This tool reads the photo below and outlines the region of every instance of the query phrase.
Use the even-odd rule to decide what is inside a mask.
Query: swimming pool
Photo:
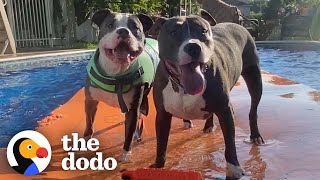
[[[264,70],[295,81],[309,86],[315,89],[320,90],[320,51],[291,51],[293,52],[288,51],[273,49],[269,49],[259,48],[259,53],[261,61],[261,68]]]
[[[0,143],[0,147],[6,147],[11,137],[18,132],[28,129],[33,129],[37,126],[37,122],[43,118],[60,105],[65,103],[69,99],[83,86],[85,77],[85,67],[91,53],[82,53],[82,54],[53,57],[38,58],[14,62],[10,62],[0,63]]]
[[[43,118],[60,105],[64,104],[68,100],[84,85],[86,74],[85,66],[91,54],[91,52],[73,55],[39,58],[20,61],[0,63],[0,147],[6,147],[11,137],[18,132],[28,129],[33,129],[37,126],[37,122]],[[259,51],[261,59],[261,63],[262,69],[310,86],[316,89],[320,89],[320,70],[320,53],[315,51],[307,51],[293,52],[260,48]]]

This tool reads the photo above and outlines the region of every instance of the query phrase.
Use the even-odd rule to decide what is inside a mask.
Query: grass
[[[72,47],[72,48],[81,49],[96,49],[97,47],[97,43],[93,42],[77,42],[73,44]]]

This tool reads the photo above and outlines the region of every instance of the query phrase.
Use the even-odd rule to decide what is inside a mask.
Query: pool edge
[[[8,62],[24,60],[29,59],[31,59],[45,57],[61,56],[68,55],[79,54],[83,53],[87,53],[94,52],[95,49],[87,49],[85,50],[77,50],[63,51],[49,52],[46,54],[27,55],[23,56],[15,57],[1,58],[0,56],[0,63]]]

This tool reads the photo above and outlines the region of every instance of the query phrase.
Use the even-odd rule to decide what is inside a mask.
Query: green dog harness
[[[92,86],[96,87],[108,92],[117,94],[119,103],[122,113],[128,112],[128,109],[125,103],[122,95],[130,91],[134,87],[141,86],[147,83],[149,88],[154,81],[156,69],[160,60],[158,50],[158,43],[155,39],[146,38],[146,41],[144,50],[139,56],[135,62],[130,66],[128,70],[116,76],[109,76],[104,73],[99,66],[98,61],[99,53],[99,49],[96,50],[92,56],[87,66],[87,72]]]

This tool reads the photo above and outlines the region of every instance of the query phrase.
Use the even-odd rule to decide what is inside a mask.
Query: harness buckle
[[[144,73],[143,67],[141,66],[138,71],[139,77],[140,78]]]

